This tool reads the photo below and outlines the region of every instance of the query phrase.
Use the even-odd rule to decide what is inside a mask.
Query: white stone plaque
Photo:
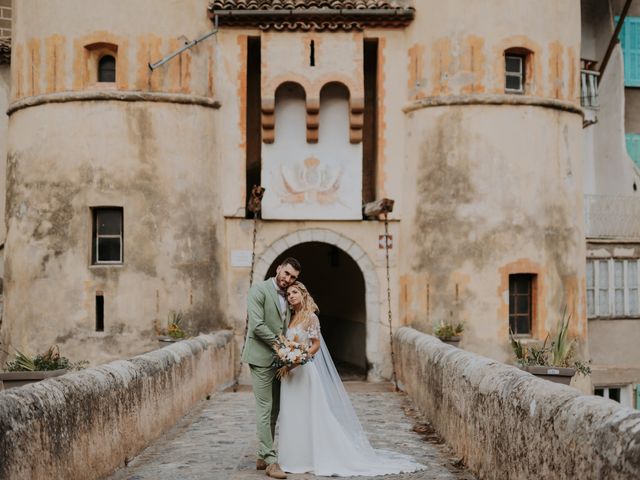
[[[231,250],[231,267],[251,267],[252,256],[252,252],[249,250]]]

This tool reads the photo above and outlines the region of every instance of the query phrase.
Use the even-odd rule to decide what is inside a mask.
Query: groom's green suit
[[[275,377],[276,369],[273,365],[274,359],[274,353],[272,345],[279,335],[284,334],[290,317],[290,313],[285,301],[283,312],[273,277],[252,286],[248,295],[248,327],[247,336],[241,359],[243,363],[249,363],[256,402],[257,432],[259,443],[258,457],[264,459],[268,464],[277,462],[277,456],[273,444],[273,440],[279,409],[280,383]]]

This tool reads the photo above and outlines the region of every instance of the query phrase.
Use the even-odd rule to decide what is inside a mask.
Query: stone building
[[[640,4],[615,0],[605,2],[582,0],[582,59],[583,103],[585,110],[585,207],[587,251],[587,307],[590,354],[593,365],[592,382],[596,393],[619,401],[624,405],[640,408],[640,353],[636,346],[640,336],[640,316],[638,290],[638,260],[640,256],[640,174],[636,145],[640,124],[638,117],[638,80],[640,56],[634,55],[633,44],[637,45],[640,32],[634,28],[640,21]],[[621,44],[615,47],[615,30],[619,17],[626,15],[620,35]],[[595,92],[588,84],[599,77],[598,88]],[[603,62],[610,46],[613,47],[608,62]],[[625,4],[630,8],[625,14]]]
[[[67,356],[101,362],[158,347],[156,334],[172,312],[181,312],[190,333],[226,327],[234,329],[239,347],[242,343],[255,225],[256,229],[254,280],[266,277],[285,255],[297,256],[304,265],[302,276],[320,305],[323,330],[335,358],[378,380],[391,374],[388,321],[429,331],[440,321],[465,322],[462,347],[510,363],[509,327],[524,338],[539,341],[554,329],[565,305],[571,313],[570,333],[579,340],[581,357],[589,358],[589,341],[603,348],[588,332],[588,327],[610,329],[588,315],[592,263],[584,260],[616,245],[597,243],[585,207],[585,195],[616,192],[617,178],[625,178],[625,195],[635,196],[630,175],[638,175],[624,151],[624,136],[610,137],[622,120],[623,91],[613,86],[607,106],[602,92],[596,123],[584,129],[586,114],[581,105],[581,58],[599,59],[612,29],[615,0],[605,22],[597,10],[603,2],[568,0],[509,1],[421,0],[303,0],[65,1],[34,0],[14,3],[11,60],[11,90],[7,96],[6,232],[2,345],[35,351],[56,342]],[[389,217],[389,284],[383,218],[363,218],[362,205],[385,197],[396,201]],[[251,187],[258,184],[266,188],[260,220],[254,222],[246,207]],[[607,70],[619,79],[622,68],[618,47]],[[157,62],[185,46],[191,46],[159,66]],[[600,152],[615,158],[616,173]]]

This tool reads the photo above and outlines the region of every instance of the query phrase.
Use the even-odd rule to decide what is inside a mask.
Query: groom
[[[249,364],[256,403],[257,433],[259,444],[256,466],[257,470],[266,470],[266,474],[273,478],[283,479],[287,478],[277,462],[277,455],[273,443],[276,422],[279,411],[280,383],[276,378],[273,345],[280,334],[284,334],[290,318],[290,314],[286,300],[286,289],[297,280],[302,267],[297,259],[288,257],[276,268],[276,276],[254,284],[248,293],[248,329],[241,361]]]

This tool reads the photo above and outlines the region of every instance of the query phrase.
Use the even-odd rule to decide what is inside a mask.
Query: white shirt
[[[272,280],[275,286],[277,295],[279,300],[281,314],[282,313],[283,315],[286,311],[286,301],[284,297],[277,292],[281,290],[280,288],[275,280],[275,277],[272,277]]]

